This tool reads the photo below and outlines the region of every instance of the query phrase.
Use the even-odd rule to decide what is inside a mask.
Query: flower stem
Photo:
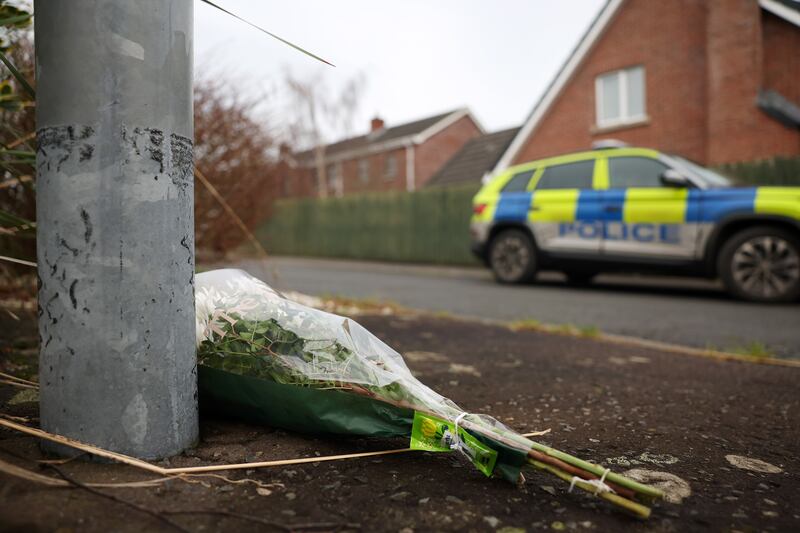
[[[597,492],[597,487],[579,479],[575,479],[574,485],[630,512],[638,517],[645,519],[649,517],[651,512],[650,508],[611,492]],[[544,470],[553,474],[565,481],[573,483],[573,476],[549,464],[530,459],[528,463],[538,469]]]

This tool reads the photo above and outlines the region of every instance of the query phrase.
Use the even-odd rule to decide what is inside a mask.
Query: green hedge
[[[273,216],[256,231],[257,236],[269,252],[274,254],[334,257],[356,259],[446,264],[477,264],[469,249],[469,221],[471,214],[471,200],[477,190],[477,186],[427,189],[412,193],[402,192],[380,193],[321,199],[314,198],[281,200],[276,203]]]
[[[722,165],[718,168],[726,175],[743,185],[778,186],[800,186],[800,157],[777,157],[767,160]]]

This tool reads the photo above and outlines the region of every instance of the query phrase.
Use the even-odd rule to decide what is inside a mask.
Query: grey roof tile
[[[517,127],[488,134],[470,140],[446,163],[432,176],[425,186],[440,186],[473,183],[478,184],[485,173],[492,169],[513,139],[520,128]]]
[[[357,150],[366,149],[371,145],[375,145],[408,136],[415,135],[422,132],[452,114],[460,110],[458,109],[444,113],[407,123],[385,128],[376,132],[372,132],[364,135],[353,137],[327,145],[325,151],[325,157],[331,157],[341,153]],[[296,154],[298,159],[303,159],[312,155],[311,149]]]

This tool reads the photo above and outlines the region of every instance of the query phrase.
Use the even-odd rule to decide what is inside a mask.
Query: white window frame
[[[389,154],[384,157],[384,178],[387,180],[393,180],[396,178],[398,171],[398,165],[397,158],[396,154]]]
[[[596,124],[598,128],[605,128],[642,122],[648,119],[647,113],[646,86],[646,68],[642,65],[638,65],[604,73],[598,75],[595,79]],[[619,96],[618,102],[620,113],[619,117],[608,119],[601,119],[602,114],[601,112],[604,99],[602,78],[603,79],[613,75],[618,76]],[[629,101],[628,98],[628,72],[641,68],[642,74],[642,113],[637,115],[629,115],[628,108]]]
[[[344,183],[342,171],[343,171],[341,162],[333,163],[328,166],[326,178],[328,182],[328,193],[333,192],[334,196],[341,197],[344,193]]]
[[[370,182],[369,161],[366,157],[358,160],[358,173],[359,179],[362,184],[366,184]]]

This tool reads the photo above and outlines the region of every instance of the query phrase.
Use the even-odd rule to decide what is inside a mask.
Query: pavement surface
[[[54,488],[0,472],[0,530],[5,531],[358,531],[495,531],[505,533],[540,531],[681,531],[800,531],[800,459],[796,454],[800,433],[800,368],[718,360],[532,331],[513,332],[503,327],[441,317],[402,315],[358,317],[358,321],[405,355],[412,371],[424,382],[462,405],[467,411],[489,413],[518,431],[553,429],[541,442],[661,485],[671,498],[656,505],[648,521],[634,519],[591,496],[568,490],[568,484],[541,472],[530,472],[521,486],[485,477],[453,454],[413,453],[226,473],[235,484],[216,478],[174,479],[154,488]],[[196,448],[161,464],[185,466],[293,458],[404,447],[404,440],[303,435],[237,421],[201,416],[202,440]],[[73,461],[52,468],[40,466],[41,452],[34,438],[0,429],[0,460],[40,474],[79,483],[139,481],[155,477],[127,466]],[[0,370],[26,377],[35,376],[35,314],[14,322],[0,314]],[[20,397],[18,390],[0,383],[0,412],[38,423],[36,402]]]
[[[596,328],[604,332],[707,349],[750,352],[763,349],[779,357],[800,358],[800,304],[782,305],[761,305],[734,300],[723,291],[719,283],[696,279],[611,275],[599,276],[591,286],[582,288],[568,287],[559,274],[542,274],[537,284],[521,286],[503,286],[496,283],[487,269],[421,266],[302,258],[275,257],[268,261],[244,260],[228,265],[242,268],[283,290],[291,289],[314,295],[331,295],[392,301],[416,309],[446,312],[461,316],[511,321],[532,319],[547,323]]]

